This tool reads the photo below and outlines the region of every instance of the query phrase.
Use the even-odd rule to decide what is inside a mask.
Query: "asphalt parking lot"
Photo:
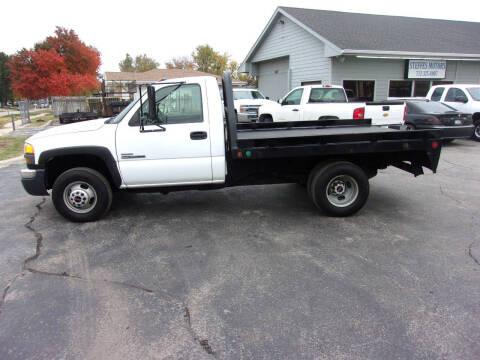
[[[110,214],[98,223],[76,224],[67,222],[54,211],[51,199],[28,196],[21,187],[18,174],[21,164],[0,169],[0,223],[2,230],[0,254],[0,284],[3,294],[0,317],[0,359],[212,359],[478,359],[480,355],[480,143],[463,140],[444,147],[437,175],[429,173],[417,178],[394,168],[387,169],[371,180],[371,196],[365,208],[355,216],[347,218],[330,218],[317,214],[300,185],[259,186],[202,192],[183,192],[168,194],[117,194]]]

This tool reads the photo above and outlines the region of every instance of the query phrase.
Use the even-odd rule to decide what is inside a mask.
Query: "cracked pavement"
[[[117,193],[110,214],[98,223],[79,224],[69,223],[57,214],[49,198],[33,197],[24,192],[19,181],[19,164],[0,169],[0,225],[2,230],[0,254],[0,288],[4,297],[0,305],[0,359],[7,359],[212,359],[262,358],[329,359],[477,359],[480,351],[480,223],[478,211],[480,207],[480,143],[463,140],[444,147],[437,175],[429,174],[416,178],[393,167],[383,171],[371,181],[370,201],[358,215],[347,218],[330,218],[317,214],[301,187],[294,185],[259,186],[211,191],[188,191],[166,195]]]

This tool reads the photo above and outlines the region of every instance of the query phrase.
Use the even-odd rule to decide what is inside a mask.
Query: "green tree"
[[[10,75],[10,70],[7,65],[7,61],[11,58],[6,54],[0,51],[0,104],[6,104],[9,100],[13,100],[13,94],[11,86],[11,82],[9,77]]]
[[[173,58],[169,61],[165,63],[166,68],[169,69],[193,69],[195,68],[195,64],[192,58],[190,58],[186,56],[181,56],[183,57],[176,57]]]
[[[144,72],[158,68],[159,65],[154,59],[150,58],[145,54],[141,55],[136,56],[135,61],[135,71],[138,72]]]
[[[192,54],[193,59],[197,70],[209,73],[214,73],[215,63],[218,57],[218,52],[214,51],[212,47],[207,44],[203,45],[199,45]]]
[[[134,61],[128,52],[125,57],[119,64],[120,71],[125,72],[143,72],[158,68],[159,64],[154,59],[149,57],[145,54],[136,56]]]
[[[121,72],[134,72],[135,70],[135,66],[134,66],[132,57],[127,53],[124,59],[119,63],[119,67]]]

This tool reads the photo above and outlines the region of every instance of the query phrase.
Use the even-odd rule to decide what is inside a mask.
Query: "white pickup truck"
[[[185,78],[149,85],[146,92],[114,118],[94,120],[61,126],[38,133],[26,140],[24,151],[27,167],[21,170],[22,183],[26,191],[33,195],[43,196],[51,194],[53,203],[58,212],[68,219],[80,222],[97,220],[107,212],[112,202],[113,192],[118,190],[168,193],[181,190],[209,190],[235,186],[288,183],[298,183],[306,185],[309,196],[317,208],[333,216],[345,216],[355,213],[365,204],[369,193],[369,179],[377,174],[377,170],[392,165],[415,175],[423,174],[423,167],[436,171],[440,155],[441,143],[438,130],[405,131],[370,126],[370,120],[336,120],[301,122],[287,126],[283,124],[237,123],[234,106],[230,72],[223,74],[223,105],[215,76]]]
[[[472,138],[480,142],[480,85],[466,84],[451,84],[447,85],[437,85],[431,87],[426,97],[428,100],[441,102],[463,113],[471,114],[474,126],[475,126]]]
[[[405,117],[405,111],[406,107],[404,102],[396,101],[372,102],[363,103],[359,102],[355,102],[349,103],[345,91],[342,86],[328,85],[312,85],[310,86],[301,86],[293,89],[277,103],[262,106],[259,110],[259,122],[283,122],[330,119],[361,119],[366,118],[372,120],[372,125],[384,126],[397,125],[403,125]]]

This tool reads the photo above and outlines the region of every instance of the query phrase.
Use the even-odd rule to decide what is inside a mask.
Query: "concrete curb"
[[[13,164],[21,164],[23,161],[24,163],[24,155],[4,160],[1,160],[0,163],[0,168],[3,168],[9,166]]]

